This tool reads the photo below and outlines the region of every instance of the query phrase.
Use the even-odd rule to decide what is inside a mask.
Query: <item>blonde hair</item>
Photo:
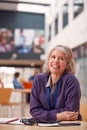
[[[49,52],[48,57],[43,67],[43,70],[48,73],[50,73],[49,69],[48,64],[49,59],[52,53],[55,49],[58,49],[64,52],[65,55],[67,60],[67,70],[66,68],[65,72],[69,72],[70,73],[75,74],[75,60],[74,59],[72,50],[68,47],[63,45],[57,45]]]

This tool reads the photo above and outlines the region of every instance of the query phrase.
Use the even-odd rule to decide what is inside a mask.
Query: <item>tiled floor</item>
[[[21,110],[21,105],[14,107],[10,108],[12,107],[6,107],[8,106],[4,107],[6,106],[0,106],[0,117],[22,117]],[[29,104],[28,102],[25,106],[24,111],[24,117],[31,117],[30,113],[29,112]]]
[[[31,116],[29,112],[30,105],[29,104],[29,99],[27,102],[26,94],[25,92],[23,97],[22,98],[22,93],[18,92],[13,92],[10,99],[10,103],[14,103],[12,104],[16,103],[19,105],[13,106],[4,106],[0,105],[0,117],[32,117]],[[24,110],[24,115],[22,116],[22,107]]]

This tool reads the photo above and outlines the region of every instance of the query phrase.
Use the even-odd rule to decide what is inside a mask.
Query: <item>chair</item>
[[[25,81],[22,83],[25,89],[31,89],[32,87],[32,82],[25,82]]]
[[[0,106],[2,107],[4,111],[3,112],[3,116],[5,114],[7,117],[6,113],[8,113],[7,109],[8,111],[7,107],[10,107],[11,109],[10,113],[13,115],[14,111],[13,112],[14,107],[20,105],[20,103],[19,102],[15,102],[15,97],[13,102],[12,100],[11,102],[11,98],[13,91],[13,89],[11,88],[0,88]]]
[[[87,103],[81,103],[80,106],[80,112],[82,116],[82,120],[85,121],[87,121]]]

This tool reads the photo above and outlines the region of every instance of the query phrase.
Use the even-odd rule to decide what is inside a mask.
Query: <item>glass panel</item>
[[[83,0],[74,0],[74,18],[78,16],[83,10],[84,6],[84,4]]]
[[[52,40],[51,39],[51,25],[49,25],[49,34],[48,41]]]
[[[87,57],[87,43],[85,43],[73,49],[74,57],[77,61],[79,59],[82,58]]]
[[[68,23],[68,4],[66,4],[68,3],[64,4],[63,9],[63,29]]]
[[[55,21],[55,35],[58,34],[58,16],[57,14]]]

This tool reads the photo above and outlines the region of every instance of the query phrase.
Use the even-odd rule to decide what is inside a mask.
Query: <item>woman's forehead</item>
[[[51,52],[51,56],[53,54],[57,54],[60,55],[58,54],[65,55],[65,52],[62,50],[58,48],[56,48]]]

